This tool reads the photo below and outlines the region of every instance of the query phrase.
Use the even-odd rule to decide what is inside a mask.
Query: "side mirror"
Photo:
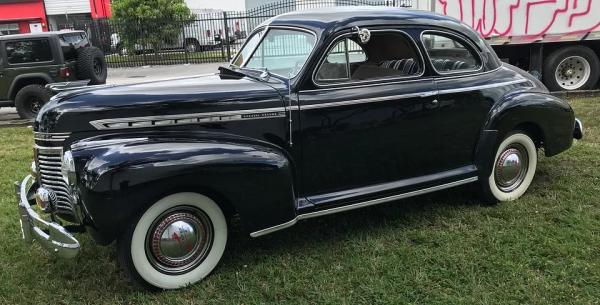
[[[357,32],[357,34],[361,43],[363,45],[369,42],[371,37],[371,34],[369,30],[365,28],[366,29],[360,29],[358,26],[354,28]]]

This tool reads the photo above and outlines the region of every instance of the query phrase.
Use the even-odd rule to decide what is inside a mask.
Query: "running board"
[[[339,207],[301,214],[289,221],[281,224],[257,231],[250,233],[250,237],[257,237],[272,233],[295,225],[299,220],[313,218],[356,209],[411,197],[429,193],[462,185],[478,181],[478,177],[472,177],[461,180],[427,188],[390,196],[366,201]]]

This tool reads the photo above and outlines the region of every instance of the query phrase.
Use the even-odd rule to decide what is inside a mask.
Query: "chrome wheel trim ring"
[[[519,187],[524,180],[527,174],[529,163],[529,156],[525,147],[520,144],[512,144],[505,148],[499,156],[496,161],[494,169],[494,178],[497,188],[503,192],[508,193],[513,191]]]
[[[571,56],[562,60],[557,67],[555,71],[555,79],[560,87],[566,90],[575,90],[581,88],[589,80],[591,73],[591,66],[587,59],[580,56]]]
[[[149,261],[154,268],[163,273],[173,275],[186,273],[195,268],[202,263],[210,251],[214,237],[214,233],[212,224],[208,216],[202,210],[189,206],[177,207],[168,210],[161,214],[153,223],[148,231],[146,239],[146,255]]]

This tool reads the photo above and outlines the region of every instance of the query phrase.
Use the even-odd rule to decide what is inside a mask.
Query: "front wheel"
[[[515,132],[508,135],[500,144],[497,149],[493,162],[493,168],[491,173],[487,180],[481,182],[484,198],[487,202],[510,201],[515,200],[522,196],[528,189],[532,181],[535,174],[537,163],[537,149],[534,142],[527,134],[520,132]]]
[[[216,266],[222,257],[227,240],[227,223],[223,212],[213,200],[201,194],[185,192],[166,196],[155,203],[143,213],[140,218],[118,239],[118,255],[120,263],[133,281],[144,288],[155,289],[177,289],[198,282],[208,275]]]

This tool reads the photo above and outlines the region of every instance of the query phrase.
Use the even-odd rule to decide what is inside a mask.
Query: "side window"
[[[338,41],[329,49],[316,74],[316,83],[331,83],[349,81],[360,81],[386,78],[405,77],[418,75],[422,72],[421,58],[413,42],[406,35],[399,32],[373,32],[370,40],[365,44],[359,44],[354,36],[348,36]]]
[[[37,39],[35,40],[13,41],[9,41],[5,43],[5,47],[7,55],[7,62],[10,64],[15,64],[39,62],[52,61],[52,56],[48,39]]]
[[[456,38],[450,35],[435,33],[424,33],[422,36],[422,40],[434,68],[440,73],[448,73],[475,70],[477,70],[482,66],[478,56],[474,50]]]

